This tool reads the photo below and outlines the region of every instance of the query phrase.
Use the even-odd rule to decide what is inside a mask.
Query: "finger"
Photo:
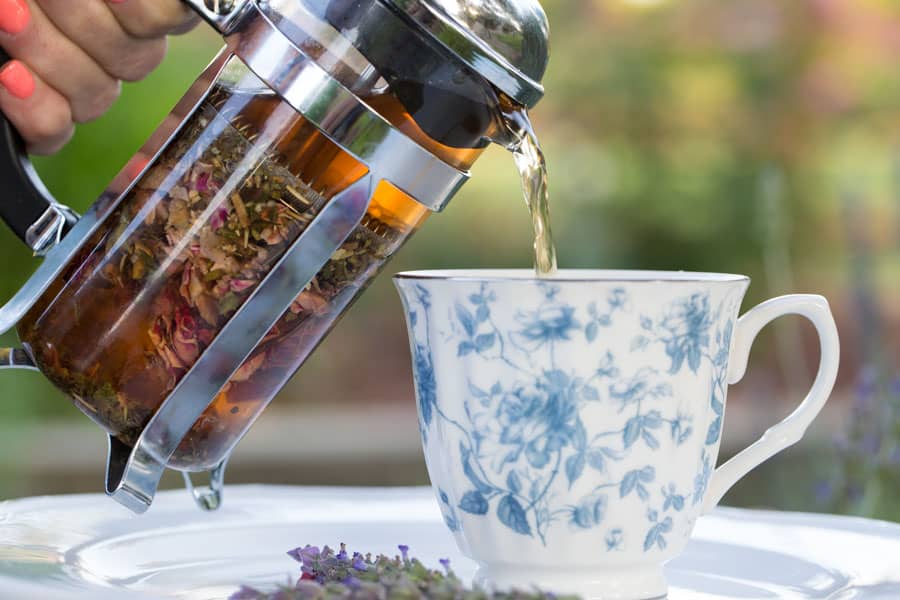
[[[150,38],[166,36],[171,33],[179,33],[187,30],[199,21],[199,16],[181,0],[107,0],[109,6],[116,18],[123,28],[133,36],[140,38]]]
[[[37,4],[30,5],[30,18],[24,29],[14,35],[0,31],[0,42],[10,55],[25,63],[33,73],[68,99],[75,122],[90,121],[105,113],[119,95],[120,83],[106,73],[91,57],[59,31]]]
[[[77,10],[72,10],[72,0],[36,0],[45,14],[59,31],[81,48],[113,78],[128,81],[137,81],[145,77],[162,62],[166,52],[165,38],[141,39],[134,37],[124,30],[106,3],[100,0],[82,0]]]
[[[36,154],[51,154],[57,152],[72,136],[74,129],[69,103],[66,98],[44,82],[24,65],[21,61],[13,60],[0,68],[0,109],[18,131],[25,141],[30,152]]]

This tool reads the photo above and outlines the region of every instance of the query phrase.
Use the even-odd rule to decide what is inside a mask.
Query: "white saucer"
[[[450,558],[455,572],[467,579],[473,574],[475,565],[460,555],[443,523],[430,488],[369,489],[237,486],[226,489],[225,505],[217,514],[198,512],[186,491],[162,492],[148,514],[137,518],[101,495],[63,496],[25,499],[0,503],[0,598],[53,600],[64,599],[146,598],[199,600],[227,598],[241,583],[263,587],[297,578],[300,566],[284,553],[304,544],[336,546],[345,541],[351,550],[396,554],[398,544],[409,544],[412,555],[437,568],[439,558]],[[900,600],[900,525],[854,518],[719,508],[713,515],[701,519],[685,554],[668,564],[666,571],[671,587],[670,600],[794,598]]]

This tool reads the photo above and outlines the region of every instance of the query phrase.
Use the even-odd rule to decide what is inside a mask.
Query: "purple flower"
[[[318,547],[308,545],[301,548],[296,548],[288,552],[287,554],[305,566],[310,566],[320,557],[320,551]]]
[[[350,567],[359,571],[367,571],[367,566],[361,554],[355,551],[353,555],[353,560]]]
[[[346,586],[352,589],[358,589],[360,586],[360,580],[353,576],[350,575],[343,579],[341,583]]]
[[[450,573],[450,559],[446,558],[442,558],[444,559],[439,559],[439,562],[443,567],[448,574]]]
[[[228,600],[256,600],[264,597],[264,594],[254,589],[247,586],[242,586],[239,590],[230,596]]]
[[[409,548],[409,547],[410,546],[401,544],[401,545],[397,546],[401,553],[403,561],[406,562],[409,560],[408,554]]]
[[[820,481],[815,486],[815,496],[819,504],[824,504],[830,501],[834,495],[834,486],[828,481]]]
[[[314,581],[300,579],[294,588],[295,596],[297,598],[320,598],[322,594],[322,588],[320,584]]]
[[[860,442],[860,449],[864,455],[874,456],[879,453],[881,445],[881,440],[879,435],[874,432],[866,433]]]
[[[891,465],[900,465],[900,445],[897,445],[892,451],[889,456],[889,460]]]
[[[877,393],[877,372],[875,368],[871,366],[866,366],[863,370],[859,377],[856,389],[855,407],[861,411],[867,411],[871,406]]]

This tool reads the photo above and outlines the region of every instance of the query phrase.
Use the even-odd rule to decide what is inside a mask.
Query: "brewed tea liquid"
[[[534,235],[534,266],[538,276],[549,276],[555,273],[557,269],[556,249],[550,224],[548,171],[544,154],[526,111],[520,108],[514,108],[505,112],[510,128],[515,130],[517,140],[509,147],[520,174],[525,201],[532,219]]]

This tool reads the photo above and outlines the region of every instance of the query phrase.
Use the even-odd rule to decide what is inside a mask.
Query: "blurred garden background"
[[[553,33],[551,64],[545,82],[547,97],[532,113],[551,167],[553,221],[562,267],[708,270],[746,273],[754,278],[745,309],[770,296],[795,292],[822,292],[832,303],[842,336],[843,366],[835,396],[808,438],[747,478],[725,498],[734,505],[837,512],[900,520],[900,221],[900,5],[890,0],[544,0]],[[388,275],[403,269],[529,266],[531,233],[512,160],[503,150],[493,149],[475,166],[472,180],[444,214],[433,217],[273,403],[235,453],[228,482],[370,485],[427,483],[418,440],[408,348],[400,304]],[[106,441],[99,431],[37,373],[0,372],[0,498],[49,493],[102,491]],[[59,199],[83,211],[146,139],[222,44],[203,27],[172,42],[169,59],[145,82],[126,86],[121,100],[107,117],[79,128],[75,140],[57,156],[36,161],[40,172]],[[812,381],[819,353],[811,326],[787,319],[766,331],[756,346],[747,379],[730,392],[722,456],[732,455],[793,409]],[[0,236],[4,265],[0,295],[8,299],[35,267],[29,253],[5,230]]]

